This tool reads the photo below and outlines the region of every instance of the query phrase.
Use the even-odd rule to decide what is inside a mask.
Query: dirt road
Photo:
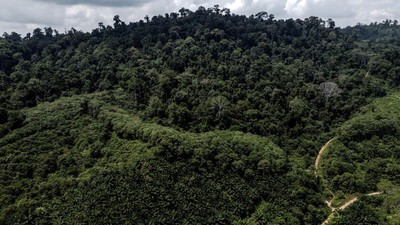
[[[344,204],[337,209],[342,210],[343,210],[348,207],[356,201],[358,200],[358,197],[353,197],[353,198],[344,203]]]
[[[327,200],[326,202],[328,206],[331,210],[332,211],[330,215],[328,217],[321,225],[327,225],[330,220],[330,219],[332,215],[337,209],[342,210],[346,209],[348,207],[358,200],[360,198],[356,197],[353,197],[353,198],[344,203],[343,205],[338,208],[333,208],[331,205],[332,200],[328,202]],[[370,193],[364,195],[366,196],[372,196],[381,194],[384,192],[374,192]]]
[[[334,212],[338,210],[343,210],[350,206],[351,205],[359,199],[359,197],[354,197],[352,198],[346,202],[341,206],[337,208],[333,207],[332,205],[333,197],[330,201],[326,201],[326,202],[328,206],[331,210],[331,214],[328,217],[321,225],[327,225],[331,219],[331,216],[332,218]],[[315,161],[315,175],[317,178],[318,174],[318,170],[320,161],[323,154],[326,149],[329,145],[335,138],[333,138],[326,142],[325,144],[320,150]],[[382,194],[384,192],[374,192],[370,193],[364,195],[366,196],[370,196]]]
[[[333,138],[331,139],[327,142],[325,144],[320,150],[315,161],[315,175],[317,178],[318,174],[318,169],[320,160],[323,153],[328,146],[329,146],[330,142],[334,140],[336,138]]]

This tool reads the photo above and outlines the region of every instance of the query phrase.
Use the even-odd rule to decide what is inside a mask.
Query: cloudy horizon
[[[218,4],[221,8],[225,7],[230,9],[233,14],[248,15],[263,11],[274,14],[277,19],[298,18],[302,19],[312,16],[318,16],[325,20],[331,18],[341,27],[356,25],[358,23],[368,24],[372,22],[380,22],[386,19],[398,20],[400,16],[400,1],[388,0],[373,1],[369,0],[355,0],[351,1],[341,0],[332,1],[328,0],[223,0],[219,1],[203,0],[176,0],[170,1],[160,0],[46,0],[15,0],[2,3],[0,11],[0,29],[1,35],[5,32],[10,33],[14,31],[22,35],[22,36],[36,28],[52,27],[60,32],[71,29],[73,27],[77,30],[90,31],[96,28],[99,22],[103,22],[106,26],[112,24],[114,15],[119,15],[122,21],[129,23],[141,20],[147,15],[151,18],[153,16],[177,11],[183,7],[194,11],[201,6],[208,8]]]

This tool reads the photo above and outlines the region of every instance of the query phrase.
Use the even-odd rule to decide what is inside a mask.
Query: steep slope
[[[325,21],[313,16],[303,19],[275,19],[273,15],[262,12],[254,16],[235,15],[217,5],[212,8],[201,7],[193,12],[187,9],[126,24],[115,15],[114,26],[100,26],[87,33],[72,28],[64,33],[54,32],[51,28],[39,29],[23,38],[14,33],[0,38],[0,223],[17,224],[180,224],[319,224],[330,214],[325,202],[331,189],[337,197],[331,202],[336,209],[355,196],[360,199],[343,211],[363,203],[362,195],[380,190],[395,190],[398,185],[398,149],[397,120],[384,114],[349,120],[355,112],[375,98],[384,96],[400,86],[400,41],[396,39],[398,24],[378,24],[360,28],[368,32],[357,31],[358,27],[339,29],[332,20]],[[313,164],[323,142],[336,136],[318,160]],[[390,198],[385,194],[384,208],[395,205],[396,197]],[[365,37],[375,33],[369,41],[357,41],[357,33]],[[343,129],[337,136],[333,134],[337,126]],[[395,39],[378,38],[386,33]],[[371,196],[367,200],[382,197]],[[316,178],[314,166],[318,167]]]
[[[379,213],[374,213],[377,219],[383,223],[383,218],[393,224],[400,219],[399,215],[400,207],[393,200],[394,197],[400,200],[400,197],[395,190],[400,186],[400,141],[400,99],[398,93],[394,93],[386,97],[377,99],[367,106],[362,109],[360,113],[354,116],[340,127],[338,133],[338,138],[331,142],[329,146],[329,150],[325,153],[320,163],[321,168],[319,172],[327,183],[328,187],[334,194],[333,204],[343,211],[347,207],[351,208],[358,198],[351,196],[358,195],[366,195],[365,199],[370,196],[381,200],[380,204],[375,203],[372,208],[379,208],[385,206],[388,210],[378,210]],[[336,223],[341,224],[344,222],[339,219]],[[385,202],[391,200],[392,206]]]
[[[295,207],[303,207],[296,204],[286,207],[284,190],[290,187],[291,179],[287,174],[289,170],[285,153],[268,139],[253,135],[239,132],[217,131],[196,134],[179,131],[154,124],[141,122],[138,118],[115,105],[118,99],[124,99],[117,93],[110,92],[64,98],[51,103],[46,103],[21,111],[25,118],[22,125],[0,139],[1,183],[1,206],[0,219],[2,224],[31,223],[47,224],[98,223],[140,224],[157,223],[196,223],[207,224],[220,222],[230,223],[250,215],[262,201],[267,201],[294,221],[303,219],[292,213]],[[270,212],[272,219],[275,212]]]

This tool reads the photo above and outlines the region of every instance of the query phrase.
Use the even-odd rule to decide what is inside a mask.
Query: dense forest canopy
[[[113,27],[101,24],[89,33],[71,29],[62,34],[49,27],[36,29],[24,37],[14,32],[0,36],[0,223],[5,224],[218,224],[320,224],[330,214],[325,202],[331,190],[338,196],[346,197],[391,188],[398,191],[399,179],[398,117],[389,110],[375,116],[376,107],[364,107],[374,100],[396,92],[400,84],[400,27],[395,20],[340,29],[332,19],[325,21],[317,17],[301,19],[275,19],[274,15],[263,11],[249,17],[232,14],[229,9],[216,6],[208,9],[201,7],[195,11],[185,9],[128,23],[115,16]],[[331,223],[346,224],[352,216],[361,221],[368,215],[359,210],[374,211],[369,224],[396,224],[392,212],[398,212],[398,194],[373,197],[364,197],[351,208],[333,219]],[[339,139],[333,142],[321,165],[322,176],[314,177],[313,164],[319,148],[336,135]],[[386,97],[382,102],[395,102],[398,97]],[[363,111],[369,116],[356,116]],[[383,157],[374,160],[376,153]],[[381,164],[387,169],[378,170]]]

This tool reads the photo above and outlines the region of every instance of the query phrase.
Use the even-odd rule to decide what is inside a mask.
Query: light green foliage
[[[384,191],[381,202],[374,205],[370,202],[366,202],[362,201],[353,207],[364,207],[359,209],[351,208],[350,212],[346,212],[337,220],[337,224],[347,224],[351,217],[355,218],[364,217],[368,214],[358,215],[360,210],[371,211],[373,217],[381,222],[375,222],[371,220],[369,224],[378,223],[383,225],[383,218],[389,218],[384,221],[394,221],[399,208],[396,202],[400,200],[396,192],[398,185],[400,185],[400,141],[400,103],[399,93],[395,92],[388,96],[374,100],[371,104],[361,109],[361,112],[355,115],[338,129],[339,138],[331,143],[322,161],[323,178],[328,184],[328,188],[338,195],[334,199],[335,204],[338,205],[338,197],[340,193],[351,194],[362,193],[364,194],[376,191]],[[379,211],[373,211],[377,207]]]
[[[287,158],[284,151],[267,139],[255,135],[238,132],[216,131],[198,134],[177,131],[173,129],[150,123],[146,123],[110,102],[104,97],[118,93],[107,93],[63,98],[51,103],[45,103],[23,111],[26,118],[23,125],[1,139],[2,185],[2,202],[1,221],[6,224],[10,221],[28,222],[72,223],[78,221],[83,223],[120,221],[122,223],[157,223],[164,220],[167,215],[175,214],[175,221],[194,223],[201,221],[205,223],[220,220],[235,220],[250,213],[262,199],[275,202],[274,207],[282,207],[274,194],[287,182],[284,175],[287,170]],[[127,210],[125,215],[131,217],[121,217],[120,212],[121,208]],[[160,204],[173,205],[171,210],[159,206]]]
[[[324,21],[319,17],[279,20],[265,11],[249,16],[231,14],[230,10],[217,5],[212,8],[199,7],[195,12],[182,8],[179,12],[149,17],[137,22],[124,23],[117,14],[112,27],[100,25],[89,33],[73,29],[60,33],[51,28],[37,29],[23,38],[17,33],[3,34],[0,38],[0,224],[305,224],[320,224],[329,213],[324,201],[331,193],[322,187],[330,187],[340,199],[377,189],[377,185],[383,178],[398,187],[399,172],[398,97],[391,95],[374,102],[358,115],[353,114],[376,97],[383,97],[400,86],[400,59],[399,25],[394,21],[337,29],[333,20]],[[311,168],[318,150],[325,140],[332,138],[337,130],[339,136],[322,160],[323,180],[316,178]],[[357,209],[370,209],[370,202]]]
[[[384,200],[382,204],[380,205],[379,209],[382,214],[383,214],[390,225],[399,225],[400,223],[400,187],[387,180],[383,180],[378,184],[378,188],[383,191],[384,191]]]

